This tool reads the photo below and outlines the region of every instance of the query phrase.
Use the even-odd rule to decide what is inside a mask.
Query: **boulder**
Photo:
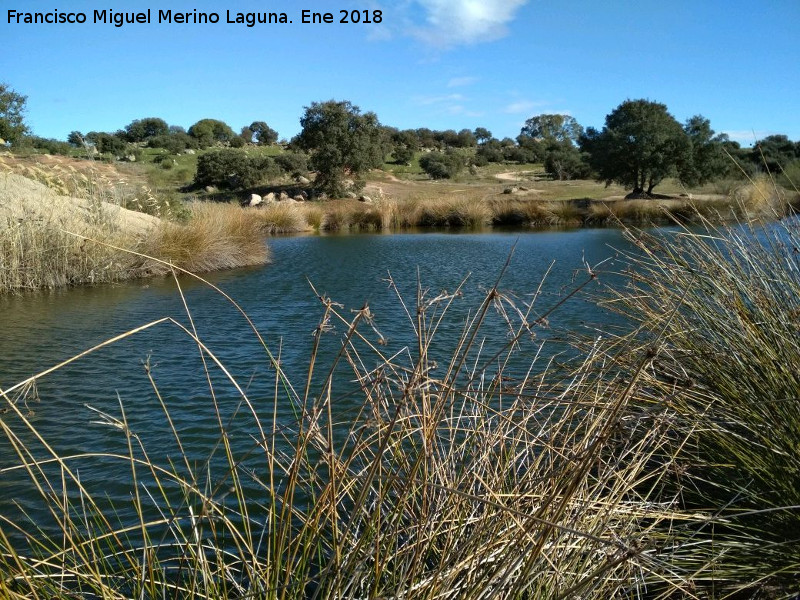
[[[345,193],[345,197],[351,199],[357,199],[358,197],[359,196],[355,193],[351,191],[349,191]]]
[[[511,187],[508,187],[503,190],[504,195],[505,194],[513,194],[518,192],[519,188],[515,186]]]
[[[192,155],[196,154],[195,150],[193,149],[186,149],[185,151],[184,149],[184,154],[188,155]]]
[[[299,176],[297,179],[297,181],[299,184],[306,185],[310,183],[310,180],[307,178],[303,176]]]
[[[263,201],[266,203],[272,203],[276,201],[275,192],[271,192],[269,193],[263,197]]]
[[[248,206],[257,206],[261,204],[262,204],[263,200],[261,196],[257,194],[251,194],[248,204]]]
[[[364,195],[363,195],[359,197],[359,201],[361,202],[368,203],[372,203],[373,201],[371,197]]]
[[[284,191],[281,191],[279,196],[279,200],[282,201],[288,200],[289,199],[289,195]]]
[[[307,199],[302,195],[298,194],[291,199],[297,202],[303,202]]]
[[[204,189],[205,192],[211,194],[215,193],[219,190],[214,186],[210,185],[206,185]]]

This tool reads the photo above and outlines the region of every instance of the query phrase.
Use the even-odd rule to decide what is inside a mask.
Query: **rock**
[[[280,191],[279,199],[280,201],[284,201],[289,199],[289,195],[284,191],[282,191],[281,193]]]
[[[345,189],[349,189],[353,187],[354,187],[355,183],[353,180],[349,179],[345,179],[342,183]]]
[[[261,204],[262,204],[263,200],[261,196],[257,194],[251,194],[248,204],[248,206],[257,206]]]
[[[210,185],[206,185],[204,189],[206,193],[212,194],[217,192],[219,190],[214,186]]]
[[[359,196],[355,193],[351,191],[349,191],[345,193],[345,197],[351,199],[357,199],[358,197]]]
[[[529,189],[523,186],[519,186],[518,189],[518,191],[522,192],[529,191]]]
[[[274,192],[271,192],[262,198],[265,203],[272,203],[276,201],[275,194]]]
[[[184,149],[184,154],[188,155],[192,155],[196,154],[195,150],[193,149],[186,149],[185,151]]]
[[[367,203],[371,203],[374,201],[369,196],[363,195],[359,197],[359,201],[362,202]]]
[[[307,199],[300,194],[297,194],[291,199],[297,202],[303,202]]]
[[[328,195],[324,192],[318,192],[320,193],[316,194],[315,198],[319,200],[326,200],[328,199]]]
[[[512,187],[504,188],[503,193],[506,194],[513,194],[518,192],[519,188],[515,186]]]
[[[132,154],[130,154],[124,157],[124,159],[125,161],[130,162],[136,162],[136,156]]]
[[[299,184],[306,185],[310,183],[310,180],[307,178],[303,176],[299,176],[297,179],[297,181]]]

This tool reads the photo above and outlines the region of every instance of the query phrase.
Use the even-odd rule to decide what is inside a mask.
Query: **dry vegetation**
[[[103,199],[105,195],[83,198],[61,196],[45,185],[12,173],[0,173],[0,292],[116,281],[169,271],[168,262],[179,268],[200,272],[217,269],[264,263],[269,258],[262,229],[237,206],[207,206],[201,203],[192,206],[188,220],[184,224],[129,210]],[[124,251],[143,252],[163,262],[156,262]]]

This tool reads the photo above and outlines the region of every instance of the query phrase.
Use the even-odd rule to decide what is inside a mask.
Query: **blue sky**
[[[304,105],[330,99],[345,100],[377,113],[382,123],[402,128],[456,129],[486,127],[497,137],[515,137],[527,117],[543,113],[569,113],[585,126],[602,127],[606,115],[625,99],[645,98],[662,102],[680,122],[699,112],[711,120],[712,127],[749,146],[755,138],[778,132],[800,141],[800,2],[796,0],[619,1],[451,0],[352,1],[214,0],[146,2],[43,0],[4,0],[0,17],[0,80],[28,97],[27,121],[36,135],[64,139],[70,131],[115,131],[137,118],[156,116],[186,128],[201,118],[221,118],[237,130],[255,120],[264,120],[287,139],[297,133]],[[89,20],[84,25],[8,23],[8,9],[32,12],[85,12]],[[93,10],[142,11],[153,10],[153,23],[121,26],[91,22]],[[157,24],[157,10],[217,12],[221,18],[217,25]],[[294,23],[247,26],[225,23],[227,12],[285,12]],[[382,10],[382,24],[340,24],[341,10]],[[301,9],[334,13],[335,23],[314,25],[300,23]]]

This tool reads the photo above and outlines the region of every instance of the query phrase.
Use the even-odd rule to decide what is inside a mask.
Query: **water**
[[[535,317],[545,313],[586,279],[585,266],[599,264],[626,245],[619,230],[586,229],[562,232],[467,234],[428,233],[422,234],[303,236],[270,239],[274,262],[268,266],[213,274],[208,278],[238,301],[253,321],[299,391],[303,388],[314,331],[324,309],[308,283],[324,296],[344,305],[346,315],[368,303],[375,317],[375,325],[386,338],[385,353],[394,353],[413,341],[409,320],[387,278],[391,277],[413,313],[418,281],[434,296],[442,290],[453,290],[470,275],[434,350],[446,358],[460,332],[463,318],[477,307],[485,292],[493,285],[513,248],[513,259],[499,287],[521,308],[532,299],[546,273],[550,271],[533,308]],[[179,457],[178,447],[146,372],[153,374],[160,394],[172,414],[189,461],[202,462],[220,438],[220,419],[245,448],[252,447],[256,428],[235,389],[219,369],[210,367],[220,409],[214,407],[196,343],[173,323],[163,323],[104,347],[42,379],[17,405],[61,456],[96,451],[127,454],[127,439],[118,426],[124,416],[130,428],[158,459]],[[83,288],[0,298],[0,387],[5,388],[119,334],[166,316],[192,329],[174,280],[161,279],[92,288]],[[180,283],[200,337],[244,389],[261,417],[273,415],[275,377],[264,351],[242,316],[209,287],[184,277]],[[549,328],[540,331],[541,338],[557,339],[571,332],[591,333],[594,327],[614,324],[614,318],[583,298],[573,297],[548,317]],[[74,465],[89,490],[115,500],[131,498],[124,464],[105,456]],[[42,504],[23,471],[0,474],[0,514],[14,516],[20,509],[36,515]],[[345,375],[337,384],[335,410],[342,419],[359,404],[348,392],[354,386]],[[49,451],[32,438],[19,418],[8,412],[0,416],[42,459]],[[338,336],[347,328],[337,323],[335,333],[325,337],[318,371],[323,373],[341,346]],[[19,462],[5,436],[0,436],[0,469]],[[278,423],[291,421],[292,404],[280,401],[276,410]],[[489,326],[502,327],[502,321],[494,315]],[[596,293],[600,285],[593,281],[585,290]],[[600,282],[606,281],[607,262],[601,270]],[[533,357],[535,344],[524,357]]]

